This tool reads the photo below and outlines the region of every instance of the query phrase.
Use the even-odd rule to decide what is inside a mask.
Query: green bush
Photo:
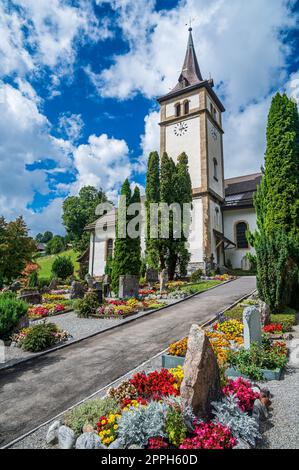
[[[58,256],[54,261],[52,267],[52,273],[57,277],[64,280],[68,277],[72,275],[74,272],[74,266],[70,258],[66,256]]]
[[[43,323],[31,327],[26,337],[22,342],[22,346],[24,350],[34,352],[38,352],[43,350],[53,345],[56,341],[54,333],[58,331],[58,327],[52,323]]]
[[[229,319],[234,319],[242,321],[243,317],[243,312],[244,308],[238,305],[228,310],[225,313],[224,311],[224,316]]]
[[[100,416],[106,416],[111,413],[116,414],[119,410],[119,406],[114,399],[109,397],[106,397],[102,399],[96,399],[88,401],[80,405],[65,413],[64,418],[65,425],[69,426],[75,433],[77,437],[81,434],[83,426],[87,424],[91,424],[95,429]]]
[[[16,328],[21,317],[25,316],[28,310],[28,304],[22,301],[17,299],[15,294],[11,292],[0,294],[0,339],[7,339],[13,332],[14,328]]]
[[[28,287],[34,288],[32,287],[38,287],[38,275],[37,271],[33,271],[30,275],[29,278]]]
[[[201,276],[203,276],[203,271],[200,269],[198,269],[192,273],[190,277],[190,282],[196,282],[200,280],[201,280]]]
[[[83,299],[79,299],[75,302],[74,306],[75,310],[77,313],[78,317],[81,317],[86,318],[95,313],[96,309],[99,307],[99,303],[97,295],[95,291],[91,291],[86,293],[85,297]]]
[[[230,365],[236,368],[243,374],[254,380],[262,380],[262,373],[261,369],[266,369],[273,370],[285,366],[287,362],[286,356],[279,354],[276,350],[272,349],[268,349],[268,347],[261,347],[257,345],[253,344],[249,350],[242,349],[236,352],[230,352],[228,360]]]
[[[296,323],[296,315],[294,314],[289,314],[285,313],[287,314],[271,314],[271,323],[281,323],[283,326],[283,332],[291,332]]]
[[[48,287],[50,282],[48,278],[40,278],[39,276],[38,281],[38,287],[39,289],[43,289],[44,287]]]

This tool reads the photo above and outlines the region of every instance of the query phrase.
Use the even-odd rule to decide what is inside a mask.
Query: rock
[[[75,448],[78,449],[104,449],[107,447],[102,444],[100,439],[98,435],[94,432],[85,432],[79,436],[76,442]]]
[[[75,434],[73,430],[68,427],[64,425],[63,425],[59,427],[58,432],[58,441],[60,449],[72,449],[75,443]]]
[[[84,425],[82,431],[83,429],[83,433],[94,432],[95,432],[95,430],[93,426],[89,423],[88,423]]]
[[[251,306],[244,309],[243,314],[244,336],[244,349],[250,349],[252,343],[256,343],[261,345],[262,341],[261,317],[260,312],[256,307]]]
[[[70,299],[74,299],[83,298],[85,293],[85,290],[83,285],[78,281],[73,281],[71,284]]]
[[[251,449],[251,446],[244,440],[239,438],[238,441],[237,445],[234,447],[232,448],[237,450],[240,449]]]
[[[264,302],[260,300],[259,299],[258,306],[260,311],[261,317],[261,322],[263,326],[265,326],[271,323],[270,313],[270,309],[268,305]]]
[[[122,443],[120,439],[117,439],[113,441],[109,446],[109,450],[112,449],[124,449],[125,447],[123,443]]]
[[[195,414],[202,418],[209,416],[211,411],[211,402],[219,400],[222,394],[220,382],[220,375],[216,357],[214,353],[208,338],[205,334],[204,330],[194,323],[191,327],[188,340],[188,346],[185,360],[183,368],[184,374],[184,378],[181,387],[181,396],[184,402],[185,406],[191,406]]]
[[[21,330],[21,329],[29,327],[29,319],[27,315],[22,316],[19,320],[18,323],[18,324],[16,328],[17,330]]]
[[[128,449],[133,449],[131,450],[136,449],[142,449],[144,448],[136,444],[131,444],[133,445],[128,446]]]
[[[55,444],[58,440],[58,432],[60,425],[61,427],[61,423],[59,420],[55,420],[50,426],[47,433],[46,438],[46,443],[49,444]]]
[[[293,339],[295,337],[290,333],[284,333],[283,335],[283,339],[287,341],[289,341]]]
[[[262,421],[266,420],[268,418],[269,414],[266,406],[258,399],[256,399],[254,403],[252,414],[252,416],[256,421],[258,424]]]
[[[139,281],[138,276],[132,275],[125,275],[119,277],[119,298],[121,298],[134,297],[134,298],[138,297]]]

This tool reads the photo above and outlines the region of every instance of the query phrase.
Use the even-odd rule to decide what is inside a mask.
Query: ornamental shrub
[[[57,277],[64,280],[68,277],[72,275],[74,272],[74,266],[70,258],[66,256],[58,256],[54,261],[52,267],[52,273]]]
[[[296,315],[295,310],[293,314],[284,313],[286,314],[272,314],[270,318],[271,322],[276,323],[276,322],[282,324],[282,331],[285,332],[291,332],[296,323]]]
[[[262,373],[261,369],[266,369],[273,370],[285,366],[287,362],[287,357],[283,355],[275,348],[266,348],[253,344],[249,350],[242,349],[236,352],[234,351],[230,351],[228,360],[230,365],[235,367],[243,374],[254,380],[262,380]]]
[[[180,446],[180,449],[231,449],[237,444],[237,440],[233,436],[229,428],[219,423],[215,423],[211,422],[207,423],[202,422],[197,425],[194,432],[194,436],[190,438],[186,438]]]
[[[119,407],[115,400],[109,397],[106,397],[102,399],[98,399],[90,400],[70,410],[65,413],[64,418],[65,425],[70,427],[75,433],[78,437],[82,432],[83,426],[87,424],[91,424],[95,429],[100,416],[104,415],[105,416],[119,412]]]
[[[11,335],[13,331],[17,326],[20,318],[26,315],[28,310],[28,304],[22,301],[17,299],[15,294],[11,292],[0,294],[0,339],[7,339]]]
[[[182,412],[179,408],[169,407],[167,411],[165,427],[169,442],[177,447],[183,442],[186,437],[187,433],[187,429]]]
[[[99,306],[99,303],[97,295],[95,291],[91,291],[86,293],[85,297],[83,299],[79,299],[75,302],[74,307],[78,317],[87,318],[91,315],[95,314],[96,310]]]
[[[237,398],[231,395],[225,397],[220,401],[216,402],[212,402],[213,411],[212,412],[215,417],[214,423],[222,425],[230,429],[233,436],[238,439],[241,438],[253,446],[255,445],[255,440],[261,437],[259,431],[259,425],[255,420],[246,413],[241,410]]]
[[[34,288],[38,287],[38,275],[37,271],[33,271],[29,276],[28,287]]]
[[[121,444],[127,447],[133,444],[136,444],[143,448],[147,445],[150,438],[157,437],[167,437],[165,431],[165,423],[167,411],[167,405],[159,402],[150,402],[148,406],[140,406],[124,412],[119,420],[118,437],[120,440]]]
[[[28,333],[22,342],[23,349],[29,351],[34,352],[38,352],[43,350],[55,344],[56,342],[55,334],[58,330],[57,324],[49,323],[40,323],[42,324],[35,325],[30,328],[29,329]]]
[[[200,269],[198,269],[192,273],[190,277],[190,282],[195,282],[200,281],[202,276],[203,276],[203,271]]]

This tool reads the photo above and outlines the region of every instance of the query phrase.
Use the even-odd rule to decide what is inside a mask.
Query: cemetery
[[[287,362],[287,351],[286,334],[276,328],[278,324],[268,323],[263,326],[261,312],[263,306],[255,294],[240,303],[236,307],[243,310],[243,321],[226,318],[225,313],[210,325],[203,328],[193,324],[188,337],[170,345],[167,354],[160,356],[160,367],[147,371],[141,370],[114,386],[109,388],[105,396],[88,401],[70,410],[48,427],[43,445],[47,448],[106,449],[137,449],[141,448],[154,449],[248,449],[262,445],[263,437],[262,433],[263,425],[271,415],[271,383],[264,380],[283,379],[282,371]],[[242,352],[256,352],[258,347],[263,351],[263,369],[251,359],[247,366],[238,361],[234,362],[234,357]],[[278,367],[280,371],[279,378],[270,374]],[[179,359],[168,364],[166,358]],[[233,374],[231,364],[237,364]],[[277,340],[277,332],[281,336]]]

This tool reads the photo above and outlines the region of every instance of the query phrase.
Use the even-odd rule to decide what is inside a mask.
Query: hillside
[[[75,267],[75,273],[79,268],[79,263],[76,261],[79,255],[78,253],[71,249],[60,253],[58,254],[41,257],[36,260],[36,261],[40,267],[39,272],[38,270],[39,277],[44,278],[50,278],[51,276],[51,271],[52,265],[56,257],[61,256],[66,256],[70,257]]]

